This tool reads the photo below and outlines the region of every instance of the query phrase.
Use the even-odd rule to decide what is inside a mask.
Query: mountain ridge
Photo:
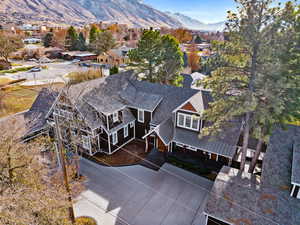
[[[102,21],[107,22],[115,22],[123,24],[127,24],[132,27],[161,27],[161,26],[174,28],[183,27],[193,29],[213,27],[179,13],[176,14],[163,12],[146,4],[141,0],[2,0],[0,7],[0,18],[4,20],[33,22],[37,21],[73,25],[85,25],[83,24]]]

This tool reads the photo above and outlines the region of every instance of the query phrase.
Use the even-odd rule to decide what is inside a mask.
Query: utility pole
[[[72,224],[75,224],[75,219],[73,207],[72,198],[71,192],[68,180],[67,171],[65,161],[65,156],[63,152],[63,145],[62,143],[60,131],[58,117],[57,115],[54,115],[55,121],[56,130],[56,134],[58,145],[58,149],[60,157],[60,162],[62,169],[64,178],[65,186],[66,190],[68,194],[68,200],[70,204],[69,211],[69,217],[70,219]]]

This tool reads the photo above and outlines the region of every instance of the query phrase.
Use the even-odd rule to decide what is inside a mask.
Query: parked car
[[[79,63],[81,61],[78,59],[74,59],[73,61],[72,59],[72,63]]]
[[[43,64],[47,63],[51,63],[53,61],[49,59],[50,58],[44,57],[40,59],[39,62]]]
[[[80,65],[79,66],[87,67],[91,67],[91,64],[83,62],[78,64]]]
[[[41,68],[39,67],[35,67],[31,69],[27,72],[40,72],[41,70]]]

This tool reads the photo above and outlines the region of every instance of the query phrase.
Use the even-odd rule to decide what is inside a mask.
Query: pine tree
[[[53,40],[54,34],[50,32],[48,33],[47,33],[43,39],[43,43],[44,47],[49,47],[53,44],[52,43]]]
[[[162,60],[163,60],[161,65],[160,68],[159,82],[166,84],[173,83],[178,83],[179,80],[181,80],[180,75],[181,77],[180,72],[182,70],[183,64],[183,54],[181,51],[179,47],[179,43],[176,39],[176,38],[170,35],[165,35],[161,37],[162,45]]]
[[[181,71],[183,64],[183,54],[180,49],[178,41],[171,35],[167,35],[161,36],[159,32],[151,30],[146,30],[143,34],[138,44],[138,48],[134,49],[129,52],[129,57],[131,61],[131,66],[135,67],[137,71],[138,75],[143,74],[143,79],[147,80],[151,82],[170,83],[174,84],[179,85],[181,80],[179,73]]]
[[[81,32],[80,31],[79,36],[77,42],[77,47],[76,45],[77,50],[81,51],[85,51],[87,50],[86,41],[86,40],[83,33]]]
[[[103,53],[108,51],[116,46],[116,44],[115,40],[112,35],[110,31],[102,31],[104,32],[99,32],[96,36],[95,41],[94,39],[92,43],[91,41],[89,48],[95,53],[99,55]]]
[[[95,25],[92,25],[90,30],[89,37],[89,44],[93,43],[96,39],[97,35],[101,32],[99,28]]]
[[[254,157],[252,159],[249,170],[251,174],[254,170],[261,151],[262,143],[264,142],[268,143],[269,139],[274,129],[278,124],[282,126],[287,122],[291,122],[295,119],[300,119],[300,90],[299,92],[300,82],[300,14],[293,4],[287,3],[285,8],[282,10],[280,18],[278,20],[278,24],[281,29],[275,35],[269,47],[265,46],[264,47],[265,54],[268,59],[268,64],[263,68],[264,72],[259,74],[256,84],[257,86],[261,87],[259,92],[256,95],[258,99],[258,105],[254,113],[253,121],[255,124],[253,127],[253,136],[259,140]]]
[[[281,46],[281,42],[278,41],[278,37],[283,27],[281,27],[282,23],[281,9],[278,7],[271,7],[272,0],[236,0],[239,5],[238,15],[229,12],[229,20],[227,26],[228,41],[218,42],[213,44],[214,49],[217,53],[218,67],[204,83],[205,87],[212,89],[212,93],[215,101],[211,104],[211,108],[205,112],[205,118],[213,122],[212,126],[204,129],[203,133],[206,134],[219,132],[228,122],[238,117],[243,119],[243,140],[241,170],[244,170],[249,137],[251,129],[260,130],[260,133],[272,125],[275,120],[270,120],[270,122],[263,122],[267,126],[256,126],[259,121],[264,121],[268,114],[259,111],[261,108],[266,110],[275,107],[270,107],[272,102],[261,105],[264,99],[268,98],[268,93],[264,93],[266,81],[263,83],[258,81],[268,77],[276,79],[273,73],[269,71],[277,71],[277,65],[270,65],[270,61],[279,56],[272,52],[274,49],[274,44]],[[273,85],[273,89],[278,88]]]
[[[74,27],[72,25],[67,31],[67,32],[65,40],[65,46],[68,50],[72,51],[77,50],[78,39],[78,35]]]

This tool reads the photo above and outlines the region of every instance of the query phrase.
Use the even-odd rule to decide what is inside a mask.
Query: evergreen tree
[[[174,82],[178,82],[178,79],[180,79],[180,71],[182,70],[183,64],[183,54],[180,49],[179,47],[179,43],[176,39],[176,38],[170,35],[165,35],[161,37],[162,53],[162,64],[160,65],[160,69],[159,71],[160,73],[158,78],[160,82],[166,84]]]
[[[243,119],[243,144],[242,153],[241,170],[244,170],[250,130],[254,130],[254,133],[263,133],[277,121],[273,118],[269,120],[268,119],[272,110],[276,110],[278,104],[274,104],[269,95],[271,93],[265,91],[267,83],[265,79],[275,80],[269,88],[274,90],[278,88],[275,85],[277,77],[275,72],[282,67],[276,63],[269,62],[277,62],[278,54],[274,49],[282,46],[284,42],[278,40],[284,31],[284,23],[280,7],[271,7],[272,0],[236,0],[239,5],[238,15],[229,12],[229,20],[227,26],[227,35],[228,41],[216,42],[212,45],[217,55],[218,62],[216,63],[219,67],[213,72],[211,77],[204,81],[205,87],[211,89],[214,100],[210,108],[205,113],[205,118],[213,123],[213,125],[203,130],[203,134],[218,133],[224,125],[238,117]],[[265,102],[266,99],[270,99],[270,102]],[[281,115],[276,113],[276,117]],[[286,36],[287,40],[291,37]],[[284,104],[279,107],[285,107]]]
[[[195,37],[194,43],[199,44],[200,44],[204,41],[202,39],[198,34],[196,38]]]
[[[100,32],[96,35],[96,39],[91,43],[90,44],[90,48],[94,53],[99,55],[103,53],[108,51],[116,46],[116,44],[115,40],[112,35],[111,32],[107,31],[102,31],[104,32]]]
[[[138,48],[134,49],[129,52],[129,57],[131,61],[131,65],[137,69],[138,74],[143,74],[143,78],[151,82],[169,83],[178,84],[182,81],[179,74],[182,68],[183,64],[183,54],[180,50],[178,41],[171,35],[167,35],[161,36],[158,31],[149,30],[144,32],[138,44]]]
[[[117,74],[119,73],[119,70],[117,66],[112,66],[114,67],[110,68],[110,75]]]
[[[155,82],[157,81],[158,73],[157,68],[161,65],[163,58],[161,54],[161,37],[159,31],[147,30],[145,31],[144,31],[136,49],[131,50],[128,55],[129,55],[130,60],[134,63],[131,64],[138,69],[138,73],[142,73],[145,75],[145,79],[151,82]]]
[[[96,39],[97,35],[101,32],[99,28],[95,25],[92,25],[90,30],[89,37],[89,44],[93,43]]]
[[[87,50],[86,41],[86,40],[83,33],[81,32],[80,31],[79,36],[77,42],[77,47],[76,45],[77,50],[81,51],[85,51]]]
[[[43,39],[43,43],[44,47],[50,47],[52,45],[53,37],[54,37],[53,33],[50,32],[46,34]]]
[[[74,27],[72,25],[67,31],[66,37],[65,40],[65,45],[66,49],[70,50],[71,51],[77,50],[78,40],[78,35]]]
[[[261,87],[259,92],[256,95],[258,99],[258,104],[253,114],[253,136],[259,140],[255,154],[250,165],[249,171],[251,174],[254,170],[261,151],[262,143],[264,142],[268,143],[271,134],[277,124],[284,126],[285,122],[290,122],[296,119],[300,119],[300,93],[299,89],[300,85],[300,15],[293,4],[287,3],[285,8],[281,11],[281,16],[278,20],[281,30],[274,35],[275,37],[268,47],[264,45],[263,48],[268,62],[264,68],[263,67],[264,72],[259,74],[255,85]]]

